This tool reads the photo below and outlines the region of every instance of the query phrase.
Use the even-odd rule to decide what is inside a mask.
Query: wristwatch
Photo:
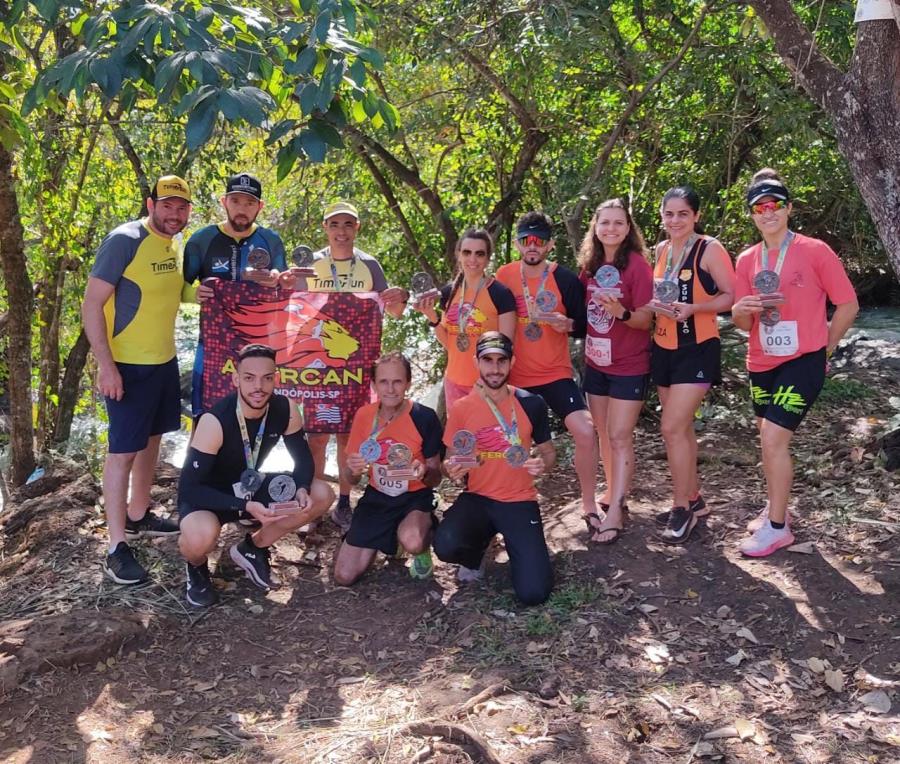
[[[625,309],[623,313],[623,314],[619,320],[625,322],[626,322],[631,319],[632,314],[630,310],[626,309]]]

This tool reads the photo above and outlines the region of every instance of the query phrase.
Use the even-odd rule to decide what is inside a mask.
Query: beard
[[[495,390],[502,388],[507,382],[509,375],[507,374],[497,381],[493,382],[483,377],[481,377],[482,382],[490,389]]]
[[[242,220],[238,221],[229,214],[227,214],[228,223],[232,230],[242,233],[250,229],[254,222],[257,216],[255,215],[251,218],[245,215],[241,215]]]
[[[261,404],[256,404],[250,399],[240,390],[237,391],[241,399],[247,406],[255,411],[263,411],[268,405],[272,395],[272,393],[267,394],[263,393],[265,397]]]
[[[155,210],[150,215],[150,220],[153,228],[159,232],[168,235],[173,236],[181,232],[186,226],[186,220],[183,224],[180,220],[161,217]],[[174,230],[169,229],[174,228]]]

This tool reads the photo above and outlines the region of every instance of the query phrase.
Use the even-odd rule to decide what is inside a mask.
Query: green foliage
[[[850,402],[871,398],[874,394],[870,387],[853,379],[836,377],[826,377],[824,385],[818,400],[823,404],[837,406]]]

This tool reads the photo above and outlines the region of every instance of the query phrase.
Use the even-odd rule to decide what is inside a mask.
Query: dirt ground
[[[266,596],[237,574],[226,553],[212,563],[223,603],[205,613],[189,612],[183,603],[183,571],[174,541],[144,542],[138,552],[155,582],[138,588],[115,587],[99,571],[104,532],[95,479],[63,465],[18,496],[16,507],[2,515],[0,578],[0,711],[0,759],[9,762],[410,762],[531,764],[724,761],[815,762],[900,762],[900,632],[898,625],[900,474],[884,472],[875,435],[896,412],[890,399],[900,393],[897,374],[838,376],[797,437],[796,547],[764,560],[743,559],[736,551],[745,524],[763,504],[750,407],[736,378],[715,393],[699,423],[704,494],[714,511],[683,548],[657,543],[652,515],[668,505],[667,468],[653,411],[640,422],[638,470],[628,530],[615,546],[587,545],[570,466],[540,483],[546,530],[554,555],[557,586],[548,604],[520,609],[512,598],[503,546],[497,544],[484,583],[458,586],[452,568],[438,563],[433,581],[413,582],[403,560],[381,561],[352,589],[334,587],[329,568],[339,535],[329,522],[304,542],[293,537],[278,544],[274,568],[283,585]],[[157,499],[170,501],[178,473],[162,471]],[[571,462],[571,446],[560,437],[562,462]],[[236,529],[223,534],[223,550],[239,537]]]

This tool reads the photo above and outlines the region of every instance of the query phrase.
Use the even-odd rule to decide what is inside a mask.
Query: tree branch
[[[667,62],[641,90],[632,90],[628,103],[615,126],[608,136],[600,153],[596,159],[589,178],[577,194],[576,201],[571,213],[566,219],[566,227],[568,236],[573,249],[577,251],[582,229],[582,219],[591,194],[604,172],[611,155],[633,114],[666,76],[681,63],[696,38],[709,11],[709,6],[703,6],[693,26],[684,39],[680,48],[674,57]]]
[[[835,64],[819,49],[812,34],[794,10],[790,0],[747,0],[765,24],[772,37],[775,49],[797,80],[819,106],[830,114],[839,108],[846,91],[845,77]]]

